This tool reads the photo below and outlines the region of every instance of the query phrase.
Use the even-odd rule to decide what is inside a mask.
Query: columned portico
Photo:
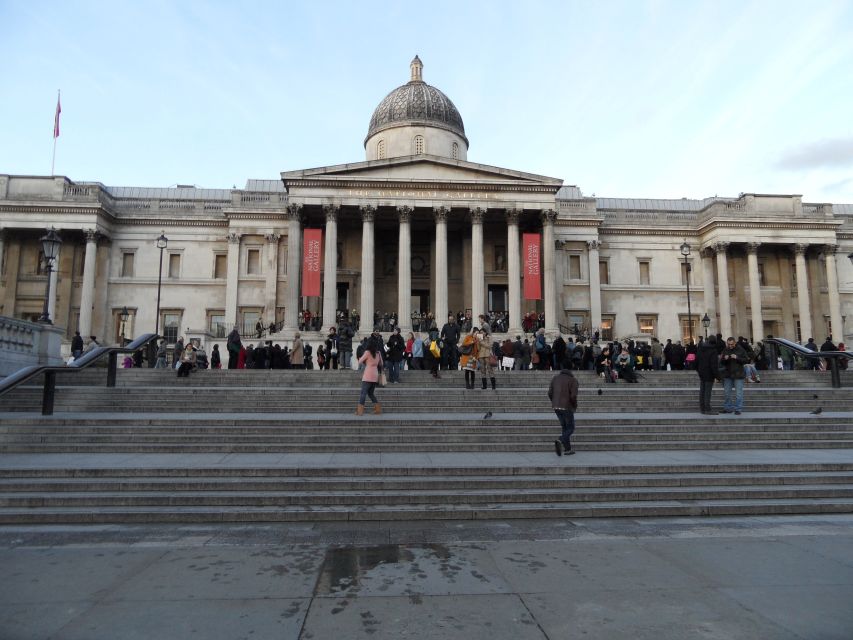
[[[508,303],[511,327],[509,333],[520,334],[522,330],[521,319],[521,297],[520,276],[521,272],[520,259],[519,219],[521,211],[517,209],[510,209],[506,211],[507,229],[507,240],[508,290]]]
[[[374,227],[375,207],[369,205],[361,207],[362,226],[360,303],[361,331],[368,334],[373,330],[374,300],[374,286],[375,282],[374,273],[375,256],[374,247]]]
[[[760,341],[763,337],[763,317],[761,305],[761,287],[758,266],[757,254],[760,244],[758,243],[747,243],[747,253],[748,271],[750,291],[750,299],[752,326],[752,342]]]
[[[240,244],[241,234],[232,232],[227,235],[228,243],[227,266],[226,295],[225,323],[229,330],[237,325],[238,292],[239,274]]]
[[[814,337],[812,329],[808,275],[805,256],[809,246],[808,244],[795,244],[795,267],[797,287],[797,294],[800,328],[801,343],[805,343],[809,338]]]
[[[295,331],[298,327],[300,265],[302,252],[301,241],[301,204],[292,204],[287,207],[288,235],[287,280],[287,293],[285,311],[285,328]]]
[[[411,330],[411,222],[412,208],[408,206],[398,206],[397,211],[399,222],[398,296],[398,322],[403,334]]]
[[[483,240],[483,222],[486,211],[480,207],[471,209],[472,237],[472,256],[471,260],[472,292],[471,306],[473,323],[477,324],[478,317],[484,314],[485,293],[484,288],[484,263]],[[443,316],[438,316],[437,322],[442,322]]]
[[[732,336],[729,281],[728,280],[727,251],[729,244],[728,242],[719,242],[714,247],[716,254],[716,260],[718,280],[719,316],[720,325],[719,330],[724,339]]]
[[[705,311],[711,321],[710,331],[715,334],[718,330],[718,322],[716,318],[716,308],[714,280],[714,254],[711,248],[706,248],[701,251],[702,263],[703,289],[703,296]]]
[[[435,227],[435,247],[436,264],[435,271],[436,277],[435,288],[436,294],[435,307],[435,321],[441,327],[448,314],[448,272],[447,249],[447,220],[450,210],[445,206],[434,207]],[[474,317],[474,323],[478,319]]]
[[[79,324],[81,336],[92,336],[92,317],[94,302],[96,272],[97,266],[97,247],[98,235],[95,229],[84,230],[86,245],[84,263],[83,280],[81,294]],[[57,273],[55,269],[51,274],[51,289],[53,294],[49,303],[49,311],[52,318],[56,288],[53,276]]]
[[[837,245],[826,245],[824,249],[824,253],[826,264],[826,276],[828,295],[830,319],[832,336],[836,343],[844,341],[844,330],[841,310],[837,271],[836,256],[838,249]]]
[[[544,265],[544,290],[543,294],[545,310],[545,328],[548,333],[558,332],[558,325],[556,311],[558,294],[556,288],[555,259],[555,247],[554,224],[557,218],[557,212],[553,210],[546,210],[542,212]]]
[[[324,246],[324,254],[323,292],[322,321],[324,330],[337,324],[336,310],[337,294],[337,221],[339,208],[335,206],[323,206],[326,223],[326,230]]]
[[[599,252],[600,242],[596,240],[587,241],[588,255],[589,285],[590,307],[590,319],[591,327],[595,330],[600,330],[602,318],[601,303],[601,291],[599,265]]]

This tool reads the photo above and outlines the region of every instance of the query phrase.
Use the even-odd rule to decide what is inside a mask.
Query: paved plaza
[[[207,640],[364,638],[507,639],[715,639],[848,640],[853,634],[853,515],[742,518],[610,519],[389,523],[310,523],[238,526],[234,525],[58,526],[0,528],[0,635],[4,640],[203,639]]]

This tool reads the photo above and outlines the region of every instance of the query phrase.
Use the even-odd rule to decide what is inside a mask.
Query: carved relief
[[[798,256],[803,255],[804,257],[810,246],[811,245],[803,243],[799,243],[794,246],[795,254]]]
[[[265,237],[268,243],[272,244],[276,244],[279,242],[281,235],[276,233],[271,233],[266,235],[265,236]]]
[[[376,208],[371,205],[365,205],[360,207],[361,216],[363,222],[373,222],[375,217]]]
[[[234,232],[232,232],[228,234],[227,239],[230,244],[239,244],[241,236],[241,234]]]
[[[544,225],[553,225],[556,220],[558,215],[556,211],[549,209],[541,211],[541,218]]]
[[[96,243],[98,240],[100,235],[96,229],[84,229],[83,232],[87,243]]]
[[[746,248],[747,246],[747,253],[750,254],[757,254],[759,248],[760,248],[761,244],[759,243],[747,243]]]
[[[397,212],[399,219],[400,223],[409,223],[412,213],[412,207],[403,205],[397,207]]]
[[[296,203],[287,205],[287,209],[286,218],[289,220],[301,220],[301,213],[303,206],[301,203]]]
[[[599,250],[601,247],[601,242],[598,240],[590,240],[586,242],[588,249],[589,250]]]
[[[729,242],[719,242],[712,245],[717,255],[725,255],[730,244]]]

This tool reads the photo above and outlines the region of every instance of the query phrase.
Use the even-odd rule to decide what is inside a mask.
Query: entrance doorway
[[[411,292],[411,306],[412,310],[416,310],[424,313],[430,310],[430,293],[429,289],[413,289]]]
[[[488,311],[501,312],[508,312],[508,285],[488,285]]]
[[[350,309],[349,302],[349,283],[343,282],[345,283],[337,282],[337,295],[336,310],[344,310],[348,311]]]

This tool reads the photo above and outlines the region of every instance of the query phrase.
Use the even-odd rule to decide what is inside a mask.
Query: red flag
[[[528,233],[523,233],[524,263],[523,269],[524,281],[524,299],[533,300],[538,300],[542,298],[541,292],[540,247],[540,234]]]
[[[61,108],[60,97],[58,93],[55,115],[54,131],[53,136],[54,138],[58,138],[60,134],[60,120]]]
[[[305,229],[303,237],[303,269],[302,296],[321,296],[321,285],[322,239],[323,229]]]

